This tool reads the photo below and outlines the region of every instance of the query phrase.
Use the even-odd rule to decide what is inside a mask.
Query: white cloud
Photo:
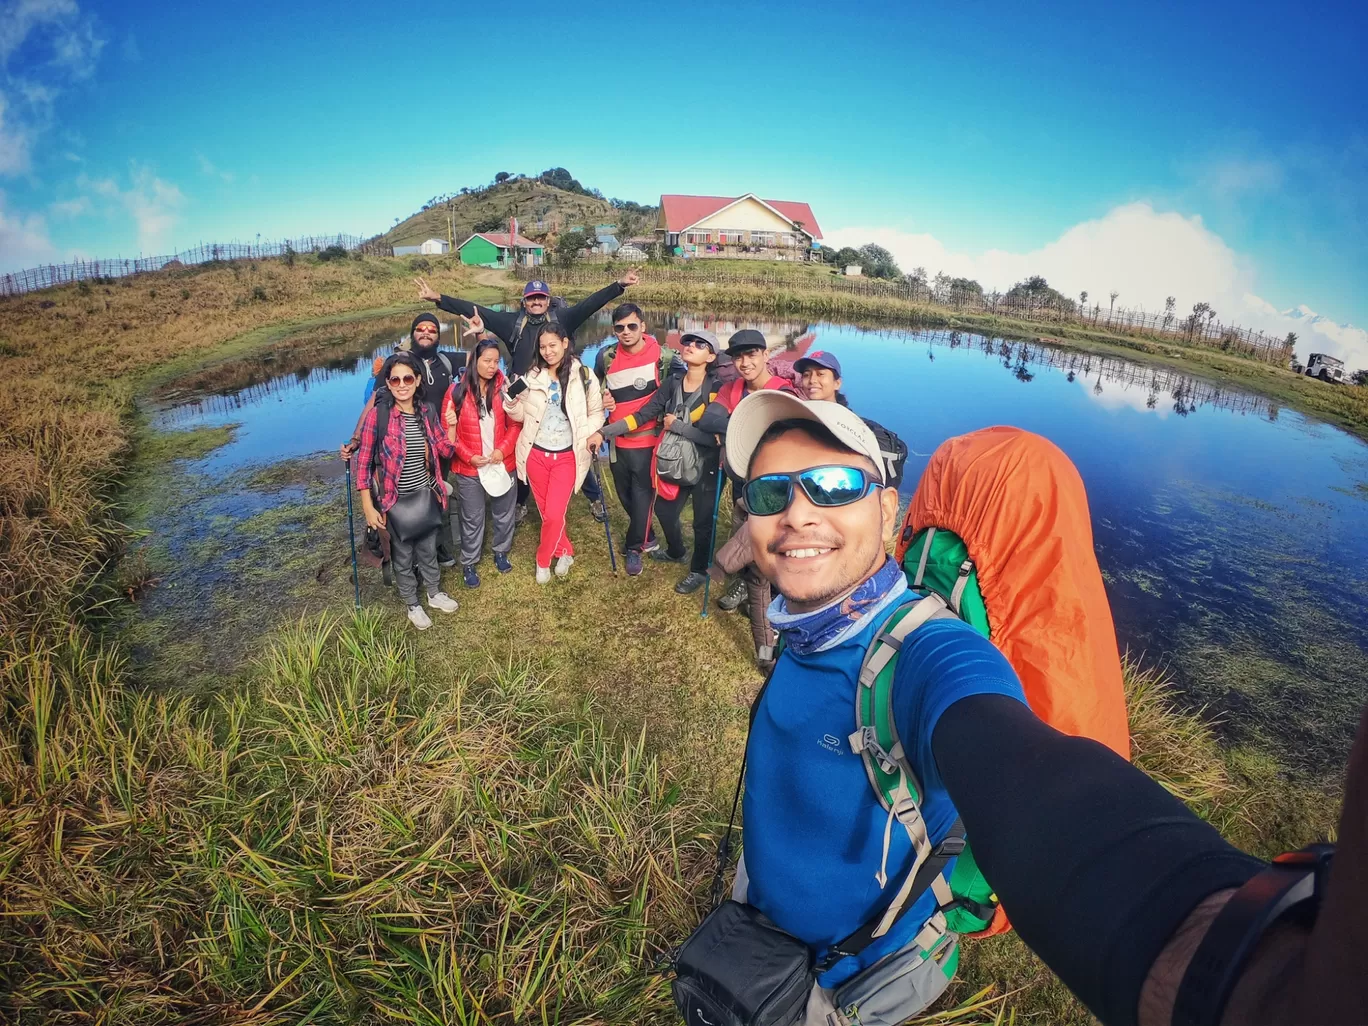
[[[78,15],[78,7],[74,0],[12,0],[0,7],[0,64],[5,63],[24,43],[33,31],[57,26]]]
[[[1207,164],[1199,171],[1198,184],[1215,194],[1228,197],[1239,193],[1263,193],[1275,190],[1284,183],[1284,170],[1280,162],[1265,158],[1228,158]]]
[[[57,252],[48,235],[44,218],[35,214],[10,213],[6,210],[4,193],[0,192],[0,272],[19,270],[55,259]]]
[[[1162,312],[1166,296],[1175,295],[1180,318],[1198,302],[1211,303],[1220,321],[1263,330],[1280,336],[1294,330],[1299,336],[1297,351],[1302,358],[1314,350],[1338,354],[1353,366],[1368,366],[1368,331],[1308,311],[1281,311],[1256,293],[1254,264],[1234,251],[1198,217],[1158,211],[1142,201],[1115,208],[1102,217],[1073,226],[1055,240],[1032,252],[1018,253],[996,250],[974,253],[952,251],[933,236],[882,228],[848,227],[827,231],[826,245],[837,247],[873,242],[887,248],[905,271],[923,265],[932,276],[939,272],[975,279],[987,289],[1007,290],[1013,284],[1037,273],[1066,295],[1076,296],[1084,289],[1106,306],[1109,291],[1118,290],[1117,306]]]
[[[30,165],[30,153],[31,137],[30,130],[24,125],[16,120],[10,110],[6,95],[0,91],[0,175],[16,175],[27,171]]]
[[[87,196],[80,196],[75,199],[51,203],[50,209],[55,214],[66,217],[75,217],[87,213],[91,210],[91,199]]]
[[[232,183],[235,179],[235,173],[233,172],[220,169],[215,165],[202,153],[197,152],[196,156],[202,172],[211,177],[215,177],[220,179],[226,183]]]
[[[158,177],[150,166],[133,161],[130,165],[129,187],[125,188],[113,177],[94,179],[84,175],[78,176],[77,185],[84,193],[108,201],[103,205],[106,213],[120,210],[132,217],[137,233],[139,250],[145,255],[162,255],[170,251],[171,237],[187,199],[177,186]]]
[[[0,94],[0,176],[17,176],[31,171],[33,147],[53,122],[55,103],[67,86],[91,75],[104,44],[91,18],[83,15],[75,0],[0,0],[0,79],[5,85]],[[21,57],[22,75],[10,74],[11,59]]]

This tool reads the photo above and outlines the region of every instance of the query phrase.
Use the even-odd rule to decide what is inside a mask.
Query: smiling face
[[[395,362],[390,369],[387,383],[391,394],[396,402],[402,407],[406,407],[410,404],[414,397],[418,382],[418,378],[413,368],[402,362]]]
[[[546,331],[539,338],[539,351],[542,359],[549,372],[554,375],[558,369],[569,347],[569,342],[554,331]]]
[[[836,396],[841,384],[841,379],[830,369],[814,365],[808,365],[801,374],[801,384],[806,397],[813,401],[836,401]]]
[[[756,568],[775,584],[793,612],[809,612],[847,595],[878,570],[887,557],[886,546],[895,528],[898,500],[896,489],[877,489],[855,502],[839,507],[816,507],[796,484],[793,499],[785,511],[769,516],[750,515],[745,523],[751,534]],[[875,466],[860,455],[822,443],[800,430],[791,430],[764,443],[753,456],[748,479],[766,474],[795,472],[824,465],[853,466],[875,474]]]
[[[523,304],[525,311],[532,316],[539,316],[546,313],[549,307],[550,300],[548,296],[535,294],[524,297]]]
[[[419,323],[412,331],[412,339],[415,345],[424,348],[431,348],[437,344],[439,336],[439,326],[426,320]]]
[[[765,381],[766,363],[766,351],[758,348],[744,351],[733,356],[733,362],[740,377],[749,384]]]

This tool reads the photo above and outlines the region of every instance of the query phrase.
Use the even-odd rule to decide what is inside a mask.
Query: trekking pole
[[[599,471],[599,458],[596,450],[591,455],[591,469],[602,500],[605,495],[602,475]],[[609,517],[605,515],[604,524],[612,571],[616,577],[617,571],[615,552],[609,522]],[[607,504],[605,500],[605,513],[607,513]]]
[[[360,610],[359,589],[359,580],[354,527],[354,519],[352,493],[352,478],[350,457],[344,461],[346,468],[346,482],[349,534],[351,547],[352,576],[354,587],[354,607]]]
[[[720,500],[725,481],[720,465],[717,472],[717,485],[715,491],[715,498],[709,545],[709,557],[705,574],[705,586],[700,614],[700,618],[706,618],[710,591],[711,569],[713,564],[718,517],[720,510]]]

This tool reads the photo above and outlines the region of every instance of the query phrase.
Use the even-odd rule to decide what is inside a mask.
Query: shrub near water
[[[422,680],[407,644],[365,613],[346,623],[328,620],[289,631],[266,652],[250,686],[202,714],[188,703],[127,691],[121,666],[90,651],[55,650],[8,669],[0,782],[8,814],[0,838],[6,897],[0,936],[0,1008],[78,1017],[101,1008],[106,1022],[178,1022],[208,1011],[226,1020],[338,1022],[641,1021],[668,1007],[659,978],[646,972],[656,952],[685,933],[698,914],[691,896],[711,869],[711,847],[697,838],[702,809],[667,781],[639,743],[611,739],[588,718],[554,715],[539,683],[517,666],[492,668],[486,678],[433,684]]]

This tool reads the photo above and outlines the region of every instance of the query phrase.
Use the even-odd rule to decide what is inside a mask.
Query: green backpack
[[[872,787],[888,815],[884,840],[885,861],[894,820],[904,826],[916,854],[916,863],[873,931],[873,936],[883,936],[909,904],[929,887],[936,895],[939,909],[926,926],[961,934],[985,933],[994,925],[998,900],[977,866],[958,819],[941,843],[932,847],[920,809],[922,791],[897,732],[891,705],[897,653],[910,633],[932,619],[961,618],[988,637],[987,613],[966,544],[952,532],[931,528],[921,533],[908,549],[903,565],[916,598],[898,607],[879,630],[865,657],[856,688],[857,730],[848,737],[853,750],[860,754]],[[947,878],[941,871],[953,856],[956,863]],[[887,883],[886,861],[878,876],[881,887]],[[924,951],[931,950],[922,941],[926,930],[917,939]]]

